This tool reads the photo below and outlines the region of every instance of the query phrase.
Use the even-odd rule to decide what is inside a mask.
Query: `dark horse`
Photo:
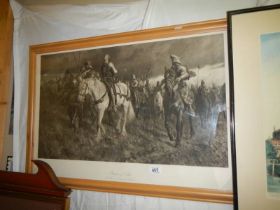
[[[207,122],[210,116],[211,112],[211,102],[209,96],[203,92],[198,90],[195,99],[196,97],[195,102],[196,111],[198,114],[200,119],[200,123],[202,128],[206,128]]]
[[[165,127],[170,140],[172,141],[176,140],[176,147],[180,145],[183,134],[184,129],[184,125],[183,121],[185,116],[188,116],[184,119],[187,119],[190,127],[189,130],[190,137],[194,135],[194,131],[192,121],[192,117],[194,116],[194,112],[192,110],[193,93],[186,81],[181,83],[180,87],[175,91],[171,94],[166,91],[165,92],[163,100],[164,111],[165,121]],[[174,139],[174,138],[171,125],[172,121],[172,116],[173,114],[176,118],[176,139]]]

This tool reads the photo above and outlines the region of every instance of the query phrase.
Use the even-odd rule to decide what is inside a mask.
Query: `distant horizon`
[[[198,75],[194,77],[190,79],[190,84],[199,85],[200,85],[200,81],[203,79],[206,83],[204,84],[208,87],[210,87],[214,84],[220,86],[226,83],[225,73],[225,67],[226,69],[225,63],[218,63],[214,64],[210,64],[212,65],[207,64],[199,68],[193,68],[188,70],[193,71]],[[161,81],[164,77],[164,75],[163,74],[152,77],[150,77],[149,80],[151,85],[156,85],[157,81]],[[51,79],[56,78],[63,77],[64,73],[49,73],[51,74],[47,74],[41,75],[42,79],[45,77],[51,77]],[[78,74],[78,70],[77,72],[71,72],[74,74]],[[197,78],[201,78],[200,79],[198,83]],[[218,76],[219,78],[216,77]]]
[[[216,64],[217,63],[225,63],[224,44],[224,33],[212,33],[210,34],[179,38],[175,38],[160,40],[150,41],[146,43],[131,43],[115,46],[106,46],[88,50],[79,50],[72,52],[59,52],[55,54],[41,55],[41,74],[64,73],[68,69],[74,72],[78,72],[86,60],[91,61],[93,68],[100,71],[104,58],[104,54],[109,54],[113,63],[121,75],[126,73],[135,74],[139,77],[144,74],[149,73],[151,77],[163,74],[165,67],[169,68],[171,65],[170,55],[173,54],[177,55],[180,59],[182,64],[191,69],[203,66]]]

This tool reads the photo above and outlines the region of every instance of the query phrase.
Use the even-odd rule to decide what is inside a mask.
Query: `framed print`
[[[228,80],[226,20],[215,20],[204,22],[132,32],[39,45],[30,47],[29,108],[27,166],[28,171],[32,170],[31,159],[41,159],[49,163],[64,184],[72,188],[120,193],[227,203],[232,203],[231,154],[229,137],[228,98]]]
[[[278,91],[279,87],[280,53],[280,27],[279,23],[280,15],[280,5],[262,7],[228,12],[229,57],[230,69],[231,109],[232,143],[233,155],[234,205],[236,209],[244,210],[251,209],[259,210],[264,209],[274,210],[279,209],[280,203],[280,163],[279,159],[280,149],[279,131],[280,125],[280,111],[278,107],[279,102]]]

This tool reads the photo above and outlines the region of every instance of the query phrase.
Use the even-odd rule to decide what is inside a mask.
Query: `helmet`
[[[172,63],[176,63],[181,64],[180,58],[177,56],[173,54],[171,55],[170,56],[170,57],[172,61]]]
[[[110,55],[109,54],[105,54],[104,59],[105,60],[109,61],[110,59]]]
[[[87,66],[91,66],[91,62],[92,61],[88,60],[86,61],[85,61],[84,65]]]

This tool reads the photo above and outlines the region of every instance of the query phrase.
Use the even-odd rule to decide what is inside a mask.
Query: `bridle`
[[[92,101],[93,105],[96,105],[103,102],[106,95],[107,95],[107,91],[106,89],[104,93],[99,99],[95,99],[95,97],[90,94]],[[79,97],[83,98],[84,101],[85,99],[85,98],[89,91],[89,88],[88,83],[83,81],[84,84],[85,82],[85,87],[84,87],[82,92],[79,91],[78,96]]]

